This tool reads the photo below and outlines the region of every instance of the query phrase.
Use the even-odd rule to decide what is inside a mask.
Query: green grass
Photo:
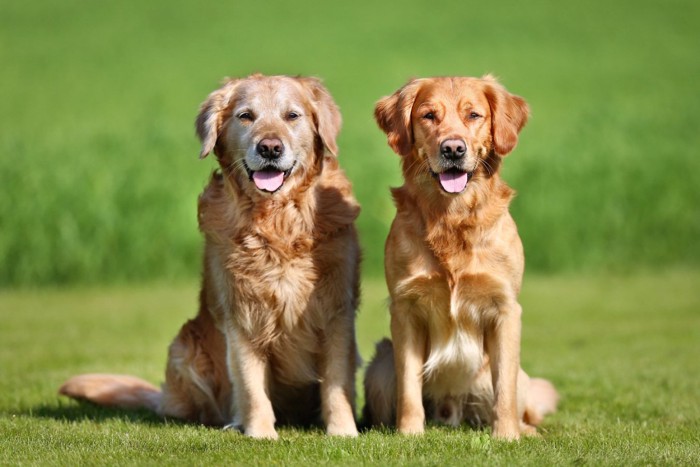
[[[510,444],[492,440],[485,431],[431,427],[423,438],[405,438],[390,432],[372,431],[352,440],[327,438],[318,430],[281,429],[280,442],[253,441],[234,433],[163,420],[148,413],[104,409],[59,398],[55,391],[66,376],[89,371],[114,371],[138,375],[155,382],[162,380],[167,345],[185,319],[195,313],[197,285],[193,284],[0,292],[0,464],[147,464],[158,463],[211,465],[224,463],[269,465],[362,464],[391,465],[553,465],[572,464],[605,465],[697,465],[700,461],[700,378],[696,369],[700,346],[700,271],[678,271],[652,275],[568,277],[527,276],[521,299],[524,309],[522,364],[530,374],[551,378],[563,396],[560,411],[545,421],[541,437]],[[361,352],[366,361],[371,357],[373,342],[388,332],[388,318],[384,303],[386,294],[382,281],[366,280],[358,324]]]
[[[413,76],[496,73],[511,90],[528,98],[534,114],[515,153],[506,160],[504,176],[520,193],[512,208],[525,244],[530,270],[545,272],[610,270],[624,272],[660,265],[700,266],[700,160],[696,153],[700,145],[697,46],[700,42],[699,1],[650,2],[593,0],[579,3],[453,1],[437,3],[414,0],[394,3],[363,0],[348,2],[139,1],[38,1],[0,1],[0,187],[0,287],[39,284],[135,282],[145,279],[193,279],[198,272],[201,242],[196,230],[195,199],[215,163],[198,161],[193,122],[198,105],[224,75],[240,76],[255,72],[319,75],[324,79],[342,109],[345,123],[340,139],[340,156],[363,208],[359,222],[365,253],[364,271],[368,276],[381,277],[382,247],[393,213],[387,187],[400,183],[398,158],[391,153],[371,117],[374,102]]]

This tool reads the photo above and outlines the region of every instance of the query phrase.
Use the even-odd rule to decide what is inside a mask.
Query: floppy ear
[[[237,80],[227,79],[223,86],[210,94],[200,107],[200,110],[195,122],[196,132],[202,143],[200,155],[200,159],[205,158],[214,148],[222,126],[223,120],[223,114],[229,105],[239,81]]]
[[[527,121],[529,114],[529,106],[523,98],[510,93],[491,76],[488,75],[483,78],[487,83],[485,90],[485,94],[489,102],[491,111],[492,127],[492,138],[495,153],[502,157],[511,152],[516,146],[518,139],[518,134]]]
[[[326,149],[335,156],[337,156],[338,149],[336,140],[342,124],[342,118],[338,107],[329,92],[318,78],[310,77],[297,78],[305,88],[311,93],[314,110],[313,118],[317,133]]]
[[[388,142],[391,148],[398,154],[406,157],[411,151],[413,143],[413,138],[411,120],[411,113],[416,96],[420,87],[420,80],[411,80],[400,89],[390,96],[385,97],[379,100],[375,106],[374,115],[379,127],[386,133]]]

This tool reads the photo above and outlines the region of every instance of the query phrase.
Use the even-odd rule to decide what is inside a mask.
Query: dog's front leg
[[[321,392],[322,414],[329,435],[354,437],[358,435],[354,415],[355,375],[357,364],[356,359],[357,354],[354,330],[354,312],[349,312],[334,319],[329,326],[323,343]]]
[[[399,432],[403,434],[421,434],[424,430],[425,414],[422,402],[423,368],[425,361],[425,346],[426,340],[425,331],[418,327],[412,314],[408,303],[399,304],[391,303],[391,330],[394,348],[394,357],[397,381],[397,427]]]
[[[517,303],[513,303],[500,309],[495,323],[486,337],[490,361],[494,396],[494,405],[493,436],[500,439],[514,440],[520,438],[520,428],[517,409],[517,377],[520,366],[520,353],[521,319],[522,307]]]
[[[241,332],[233,331],[228,337],[229,364],[233,383],[235,424],[242,425],[243,430],[246,435],[255,438],[262,438],[277,439],[278,435],[274,428],[275,418],[271,402],[268,395],[268,365],[267,358],[255,351],[248,338]]]

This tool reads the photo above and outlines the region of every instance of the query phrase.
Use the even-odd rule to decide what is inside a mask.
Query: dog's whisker
[[[240,169],[241,171],[245,171],[246,169],[245,160],[241,158],[237,158],[239,159],[235,159],[229,164],[225,167],[225,170],[231,171],[235,169]]]
[[[410,169],[417,165],[418,170],[419,169],[424,168],[429,166],[427,159],[416,158],[413,162],[409,168]]]
[[[494,173],[494,171],[492,167],[488,162],[486,159],[479,159],[478,161],[484,166],[486,170],[489,175],[493,175]]]
[[[430,171],[430,167],[428,162],[427,159],[422,159],[416,158],[416,159],[412,161],[412,163],[408,166],[405,169],[407,173],[411,173],[415,166],[416,172],[420,172],[424,170]]]

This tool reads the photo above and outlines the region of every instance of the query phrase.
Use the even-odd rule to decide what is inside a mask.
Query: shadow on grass
[[[61,422],[91,422],[100,423],[112,421],[120,421],[153,427],[192,426],[199,426],[216,430],[226,430],[226,427],[205,425],[174,418],[163,417],[144,409],[124,409],[100,406],[87,401],[72,401],[68,403],[60,403],[56,405],[43,404],[23,410],[11,413],[10,415],[24,416],[34,418],[52,419]],[[302,424],[281,423],[278,427],[305,433],[324,433],[324,429],[321,425],[312,423]]]
[[[43,404],[15,413],[15,415],[21,415],[30,417],[52,419],[64,422],[79,422],[90,421],[99,423],[113,420],[117,420],[151,426],[182,425],[189,425],[185,421],[169,418],[165,418],[146,410],[130,410],[100,406],[87,402],[80,401],[68,404],[51,405]]]

